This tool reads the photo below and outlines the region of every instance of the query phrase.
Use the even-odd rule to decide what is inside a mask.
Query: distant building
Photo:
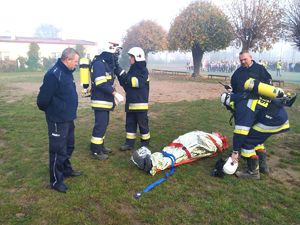
[[[90,58],[97,54],[98,54],[97,43],[89,41],[81,40],[70,39],[50,38],[25,37],[10,36],[0,36],[0,60],[16,60],[19,56],[26,57],[29,50],[29,45],[32,43],[37,43],[40,48],[39,52],[41,59],[42,57],[59,58],[63,50],[68,47],[73,47],[74,49],[76,45],[81,45],[85,48],[86,52],[86,56],[90,57]]]

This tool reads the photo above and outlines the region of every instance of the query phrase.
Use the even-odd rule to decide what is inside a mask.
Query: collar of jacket
[[[69,74],[73,74],[71,73],[75,71],[75,69],[73,70],[69,70],[66,66],[61,60],[60,58],[59,58],[56,63],[56,66],[60,68],[63,72]]]

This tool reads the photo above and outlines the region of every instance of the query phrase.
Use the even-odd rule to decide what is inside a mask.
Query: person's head
[[[137,62],[145,61],[145,54],[142,48],[138,47],[135,47],[131,48],[128,52],[130,63],[131,64],[135,64],[133,63]]]
[[[65,48],[67,49],[63,50],[61,57],[61,60],[66,67],[70,70],[75,70],[78,64],[79,58],[79,54],[75,49],[71,48]]]
[[[242,51],[241,53],[240,51],[239,57],[239,61],[240,59],[241,64],[243,67],[247,67],[251,66],[252,62],[252,58],[251,54],[247,51]]]

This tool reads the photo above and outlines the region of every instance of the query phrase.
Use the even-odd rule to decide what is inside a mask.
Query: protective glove
[[[117,92],[115,92],[114,97],[115,104],[118,105],[122,103],[123,101],[124,103],[124,97],[120,94]]]

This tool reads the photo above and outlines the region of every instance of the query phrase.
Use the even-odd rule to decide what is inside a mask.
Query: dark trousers
[[[104,141],[106,130],[108,126],[109,122],[109,111],[95,110],[94,111],[95,121],[93,130],[92,134],[91,145],[91,151],[94,153],[99,153],[104,150],[103,149]]]
[[[74,149],[75,140],[74,135],[75,126],[74,125],[74,121],[59,123],[47,121],[48,126],[49,148],[49,162],[50,184],[53,186],[61,184],[64,180],[64,176],[69,175],[73,171],[70,160]]]
[[[141,145],[143,146],[147,146],[149,145],[150,137],[148,122],[148,112],[146,111],[142,112],[127,112],[126,115],[126,126],[125,124],[126,131],[127,133],[126,144],[130,146],[133,146],[136,140],[135,135],[132,136],[128,134],[136,134],[137,130],[137,128],[138,126],[140,131],[141,137]],[[149,136],[143,137],[143,136],[147,134],[149,134]],[[132,137],[130,138],[129,138],[130,136]]]

